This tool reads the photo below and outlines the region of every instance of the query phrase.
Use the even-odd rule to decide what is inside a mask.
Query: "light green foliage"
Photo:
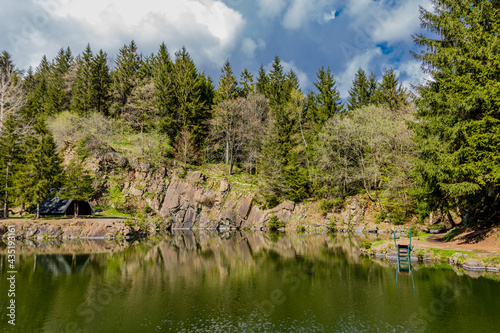
[[[411,170],[414,151],[412,139],[412,132],[407,126],[406,119],[410,117],[411,113],[404,115],[404,113],[395,114],[384,108],[371,106],[366,108],[351,111],[348,115],[333,118],[328,121],[320,135],[314,150],[316,155],[314,175],[316,186],[320,192],[343,196],[353,190],[362,189],[372,201],[379,202],[381,199],[409,204],[410,200],[406,192],[411,186],[411,180],[407,174]]]
[[[429,212],[437,210],[455,224],[451,212],[455,212],[466,222],[490,224],[499,221],[500,201],[500,81],[500,39],[499,35],[500,11],[496,1],[479,1],[472,3],[468,1],[432,0],[436,13],[421,9],[421,25],[433,34],[429,36],[419,34],[413,39],[424,50],[414,56],[423,62],[424,67],[432,68],[432,81],[418,88],[418,121],[415,125],[420,153],[415,168],[415,175],[419,185],[417,197],[421,204],[421,214],[425,217]]]

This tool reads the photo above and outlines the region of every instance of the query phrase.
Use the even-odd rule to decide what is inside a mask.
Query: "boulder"
[[[484,262],[478,259],[474,259],[470,258],[465,261],[462,266],[464,268],[467,270],[485,270],[486,268]]]

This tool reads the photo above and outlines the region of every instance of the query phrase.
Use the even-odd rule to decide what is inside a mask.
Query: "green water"
[[[24,245],[18,248],[16,284],[16,326],[8,325],[6,316],[8,299],[7,262],[4,254],[1,259],[1,332],[500,332],[500,282],[484,277],[474,278],[461,274],[446,266],[413,266],[413,275],[396,275],[396,268],[387,262],[379,263],[359,255],[354,239],[336,235],[291,234],[286,236],[262,233],[242,233],[180,232],[161,239],[135,242],[123,249],[124,245],[102,242],[94,246],[92,242],[71,246],[69,251],[61,243],[34,248]],[[115,252],[70,255],[63,252],[81,253],[107,250]]]

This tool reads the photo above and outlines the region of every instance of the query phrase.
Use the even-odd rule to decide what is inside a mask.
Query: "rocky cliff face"
[[[210,229],[228,229],[246,227],[257,229],[265,228],[268,220],[273,215],[285,223],[290,222],[296,205],[290,201],[286,201],[274,209],[262,210],[253,203],[254,193],[232,189],[231,184],[225,179],[210,179],[198,171],[188,172],[185,178],[180,178],[178,174],[172,173],[166,170],[148,171],[147,168],[137,170],[130,171],[123,191],[129,198],[146,202],[156,214],[160,215],[165,221],[168,228],[179,229],[205,228]]]

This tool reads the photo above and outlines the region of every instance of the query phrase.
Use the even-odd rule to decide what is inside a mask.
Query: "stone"
[[[132,188],[130,191],[130,194],[137,197],[141,197],[142,196],[144,192],[141,190],[136,188]]]
[[[238,215],[243,218],[247,218],[248,214],[249,214],[250,210],[252,204],[253,196],[247,196],[249,197],[245,197],[241,202],[238,208]]]
[[[195,225],[196,219],[197,213],[196,215],[196,210],[191,207],[189,208],[188,208],[185,214],[183,222],[183,227],[186,228],[191,228]]]
[[[485,265],[482,261],[478,259],[474,259],[470,258],[471,259],[467,259],[463,264],[462,267],[468,270],[484,270],[486,269]]]

